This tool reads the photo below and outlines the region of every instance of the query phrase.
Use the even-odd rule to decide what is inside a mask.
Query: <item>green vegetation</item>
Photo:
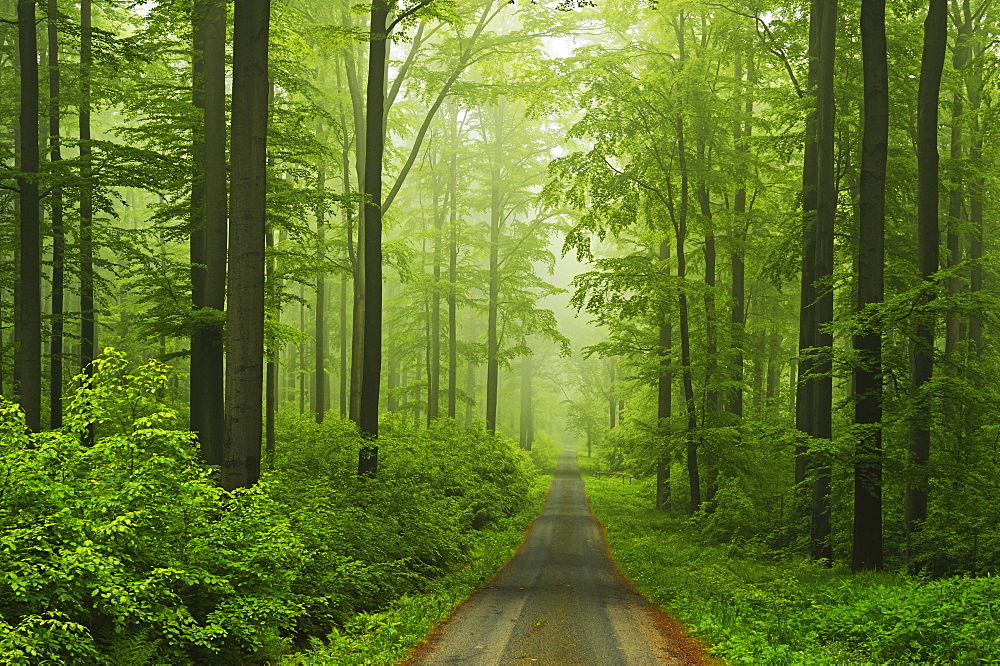
[[[421,432],[396,424],[382,436],[385,464],[377,479],[357,478],[350,463],[362,443],[351,426],[337,419],[321,425],[294,416],[281,420],[274,466],[255,487],[229,493],[219,488],[200,459],[191,433],[179,428],[177,414],[156,398],[167,382],[166,368],[154,361],[130,372],[123,354],[111,351],[95,362],[95,378],[71,397],[64,429],[27,435],[20,410],[5,402],[0,423],[0,519],[5,527],[0,541],[0,662],[7,664],[61,663],[261,663],[287,653],[294,643],[334,633],[333,651],[342,647],[341,635],[358,634],[354,643],[375,642],[399,652],[462,595],[508,556],[538,504],[540,487],[528,456],[500,437],[441,421]],[[100,431],[92,447],[84,443],[92,422]],[[375,626],[389,627],[376,642],[368,639]],[[418,616],[423,623],[412,629],[407,623]],[[372,614],[392,604],[389,614]]]
[[[996,663],[1000,658],[1000,579],[995,577],[927,579],[886,572],[868,572],[852,575],[846,567],[823,568],[802,557],[773,554],[768,560],[744,543],[719,544],[702,529],[711,518],[694,519],[652,509],[655,486],[650,478],[624,485],[619,479],[585,474],[588,497],[595,513],[605,526],[612,552],[621,569],[645,595],[682,620],[699,637],[712,645],[712,653],[732,664],[963,664]],[[581,458],[581,467],[586,470],[594,465]]]

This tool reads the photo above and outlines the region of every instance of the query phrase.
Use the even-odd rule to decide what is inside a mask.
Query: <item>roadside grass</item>
[[[732,554],[726,546],[706,540],[689,518],[651,510],[654,492],[651,478],[624,483],[618,478],[593,476],[594,462],[580,456],[591,508],[605,527],[611,550],[621,569],[642,593],[678,618],[698,637],[711,645],[710,652],[730,664],[955,664],[1000,663],[1000,577],[921,579],[894,573],[852,573],[844,567],[822,568],[803,560],[770,561]]]
[[[401,663],[416,645],[426,638],[436,625],[450,614],[452,610],[492,576],[518,549],[531,522],[539,515],[552,478],[552,474],[539,474],[524,510],[510,518],[483,529],[471,551],[467,565],[429,583],[421,593],[401,596],[383,611],[356,614],[339,630],[329,635],[325,640],[313,639],[311,649],[284,657],[281,663],[308,666],[327,664],[350,666],[371,665],[383,666]]]

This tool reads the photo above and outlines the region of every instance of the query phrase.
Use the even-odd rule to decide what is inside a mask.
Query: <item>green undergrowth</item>
[[[450,614],[453,609],[490,578],[516,551],[522,542],[526,528],[539,514],[552,477],[548,475],[539,475],[529,497],[529,501],[519,513],[480,532],[474,545],[468,553],[466,563],[445,576],[430,583],[419,593],[407,594],[399,598],[382,611],[358,614],[323,640],[313,639],[314,648],[284,658],[286,663],[308,666],[321,664],[370,665],[384,666],[400,663],[416,645],[426,638],[436,625]]]
[[[725,546],[710,541],[685,517],[651,510],[654,490],[651,479],[624,484],[618,479],[585,475],[588,497],[598,519],[604,524],[612,552],[623,571],[645,595],[679,617],[696,635],[711,645],[711,652],[731,664],[967,664],[1000,663],[1000,577],[921,579],[894,573],[852,574],[843,567],[822,568],[803,561],[772,561],[735,554]],[[581,456],[581,465],[586,471],[591,463]]]
[[[319,426],[309,417],[280,415],[275,456],[256,486],[227,493],[214,482],[217,471],[202,464],[196,441],[176,412],[160,401],[168,370],[154,361],[135,369],[121,353],[106,350],[91,380],[81,376],[67,403],[64,428],[50,432],[29,434],[18,406],[0,399],[0,664],[272,664],[296,650],[323,645],[329,663],[390,663],[431,624],[508,555],[538,507],[543,483],[528,455],[507,439],[443,419],[428,429],[387,421],[379,439],[379,470],[376,479],[356,476],[358,453],[363,443],[350,423],[334,418]]]

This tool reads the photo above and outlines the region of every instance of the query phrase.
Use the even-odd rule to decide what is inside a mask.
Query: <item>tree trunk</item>
[[[440,320],[441,316],[441,293],[440,289],[441,273],[441,251],[444,208],[439,211],[437,204],[437,192],[435,187],[434,198],[434,226],[432,267],[434,280],[431,301],[429,324],[428,394],[427,409],[427,421],[428,425],[440,416],[439,402],[440,398],[441,340]]]
[[[815,308],[816,346],[825,350],[821,358],[813,367],[818,376],[815,380],[813,436],[825,440],[832,439],[833,382],[832,377],[832,335],[823,329],[833,321],[834,299],[832,280],[834,265],[834,231],[837,203],[835,139],[834,71],[837,16],[837,0],[814,0],[813,9],[821,11],[820,22],[817,98],[817,208],[815,230],[816,256],[816,304]],[[812,456],[813,472],[810,551],[813,560],[832,560],[830,497],[831,471],[828,455],[816,453]]]
[[[928,13],[924,23],[924,36],[917,104],[918,197],[917,202],[918,267],[921,277],[929,287],[933,275],[939,268],[939,223],[938,219],[939,161],[937,142],[939,96],[947,39],[947,0],[930,0]],[[927,473],[931,440],[931,399],[924,394],[924,385],[933,377],[935,332],[933,324],[922,315],[916,326],[913,371],[913,391],[917,403],[909,427],[909,456],[912,480],[906,485],[904,527],[907,538],[908,554],[912,535],[919,530],[927,515],[928,482]],[[931,297],[929,290],[924,299],[924,306]]]
[[[741,182],[735,193],[733,209],[735,217],[730,249],[731,295],[732,302],[730,315],[731,335],[731,347],[733,351],[733,361],[732,378],[734,385],[730,392],[729,410],[738,425],[742,423],[744,395],[744,353],[746,318],[745,273],[745,249],[748,225],[746,214],[747,194],[745,182]],[[753,102],[747,96],[744,112],[746,116],[745,126],[743,122],[737,122],[737,152],[744,155],[749,151],[746,139],[752,135]],[[751,86],[755,75],[753,67],[750,63],[747,68],[746,77],[747,87]],[[742,67],[737,59],[735,77],[738,80],[742,79]]]
[[[349,371],[347,357],[348,344],[347,335],[347,278],[345,274],[341,279],[339,319],[339,342],[340,362],[339,385],[339,416],[345,419],[348,415],[348,375]]]
[[[661,442],[661,449],[656,468],[656,509],[667,510],[671,505],[671,477],[671,460],[669,448],[669,422],[672,410],[672,372],[671,368],[672,340],[672,323],[669,309],[663,313],[659,329],[660,372],[657,381],[657,432]],[[659,258],[664,274],[669,277],[670,247],[668,241],[662,240],[659,249]]]
[[[38,432],[41,428],[41,268],[40,211],[38,178],[39,166],[39,82],[35,0],[18,0],[17,8],[18,26],[18,47],[20,59],[20,108],[19,123],[21,176],[17,179],[19,194],[19,295],[15,329],[15,363],[16,393],[30,430]]]
[[[675,122],[680,176],[681,180],[680,207],[675,226],[677,254],[677,275],[682,284],[678,296],[680,324],[682,378],[687,418],[686,449],[686,464],[688,476],[690,498],[689,513],[694,514],[702,503],[699,464],[698,466],[697,416],[694,393],[691,360],[691,345],[687,296],[683,283],[686,278],[686,253],[687,217],[689,205],[689,183],[685,143],[683,118],[678,117]]]
[[[266,194],[266,158],[269,85],[268,74],[268,47],[270,0],[234,0],[232,132],[231,162],[232,200],[229,287],[229,312],[226,330],[225,442],[222,469],[222,485],[226,490],[253,485],[259,479],[262,430],[261,408],[264,348],[264,293]]]
[[[468,400],[466,409],[465,420],[465,425],[467,428],[472,427],[474,418],[473,411],[476,401],[476,365],[471,361],[467,365],[466,388],[466,392]]]
[[[329,385],[326,370],[327,338],[326,325],[326,272],[325,267],[320,269],[316,277],[315,331],[314,358],[314,377],[313,406],[316,423],[322,423],[326,412],[329,408],[328,389]],[[326,220],[322,207],[317,212],[317,239],[322,257],[326,250],[325,237]],[[325,189],[326,174],[325,167],[321,165],[318,175],[318,190],[322,193]]]
[[[65,237],[62,186],[56,185],[50,194],[52,238],[52,282],[51,299],[52,321],[50,351],[50,428],[55,429],[62,427],[63,350],[64,337]],[[57,24],[57,0],[48,0],[47,29],[49,76],[49,122],[50,160],[55,167],[61,160],[61,134],[59,40]]]
[[[384,129],[385,81],[388,52],[387,21],[390,3],[373,2],[371,12],[366,113],[364,190],[365,196],[363,232],[364,300],[364,334],[358,426],[367,443],[359,451],[358,476],[375,476],[378,468],[378,420],[381,366],[382,310],[382,172],[385,134]]]
[[[194,5],[193,18],[194,49],[193,60],[193,99],[195,107],[203,109],[203,129],[195,132],[194,154],[195,170],[192,189],[191,258],[192,295],[193,307],[209,315],[196,321],[191,340],[191,360],[190,401],[191,429],[198,433],[203,457],[209,464],[221,465],[225,423],[224,412],[224,369],[223,330],[220,321],[224,318],[228,224],[228,202],[226,176],[225,80],[226,76],[226,4],[217,0],[200,0]]]
[[[278,348],[267,351],[267,360],[265,370],[265,433],[264,437],[266,458],[269,464],[273,465],[276,441],[277,382],[278,378]],[[268,298],[272,303],[276,301],[276,295],[279,288],[275,283],[276,261],[273,257],[266,257],[266,267],[268,279],[266,283]],[[266,249],[270,250],[274,245],[274,236],[270,227],[265,227],[265,239]]]
[[[864,90],[864,105],[859,214],[859,244],[857,294],[857,311],[862,314],[869,305],[881,303],[884,299],[884,264],[885,191],[889,119],[889,110],[885,0],[862,0],[861,25]],[[860,428],[854,463],[854,499],[852,569],[856,571],[883,568],[882,504],[882,347],[880,326],[874,322],[855,333],[853,343],[861,364],[854,371],[855,424]]]
[[[80,365],[86,375],[93,375],[91,364],[96,355],[96,318],[94,295],[93,240],[92,235],[94,198],[91,156],[91,88],[90,75],[92,64],[92,0],[80,0],[81,22],[80,65],[80,101],[78,117],[81,191],[79,207],[80,217],[80,300],[81,318],[80,341]],[[87,437],[92,442],[94,433],[92,427]]]
[[[521,366],[521,420],[519,432],[521,448],[526,451],[530,451],[535,438],[534,427],[535,416],[532,410],[531,379],[533,374],[530,356],[525,356]]]
[[[501,235],[502,210],[501,197],[501,181],[503,109],[498,104],[496,108],[496,135],[494,139],[490,186],[491,196],[488,314],[487,376],[486,395],[486,429],[495,433],[496,427],[497,394],[498,388],[499,354],[498,319],[500,283],[499,270],[499,247]]]
[[[457,348],[457,286],[458,244],[457,195],[458,191],[457,176],[457,128],[454,121],[452,125],[452,146],[449,164],[449,207],[449,262],[448,279],[449,283],[448,296],[448,385],[448,418],[456,418],[458,357]]]

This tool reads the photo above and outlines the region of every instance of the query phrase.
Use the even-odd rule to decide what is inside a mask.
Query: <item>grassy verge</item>
[[[623,485],[622,480],[586,474],[592,463],[581,457],[591,507],[605,526],[611,549],[622,570],[644,594],[683,621],[696,635],[712,645],[712,653],[731,664],[956,664],[1000,663],[1000,578],[921,580],[893,573],[853,574],[842,568],[823,569],[804,561],[771,561],[733,556],[724,545],[707,542],[687,518],[650,510],[654,491],[650,479]]]
[[[526,528],[540,513],[552,476],[539,474],[526,507],[519,514],[483,530],[470,554],[468,565],[432,582],[420,593],[400,597],[383,611],[357,614],[341,630],[331,635],[324,641],[315,640],[313,649],[286,657],[282,662],[307,666],[323,664],[384,666],[401,662],[412,649],[429,634],[436,624],[448,616],[454,608],[494,574],[514,553],[521,544]]]

